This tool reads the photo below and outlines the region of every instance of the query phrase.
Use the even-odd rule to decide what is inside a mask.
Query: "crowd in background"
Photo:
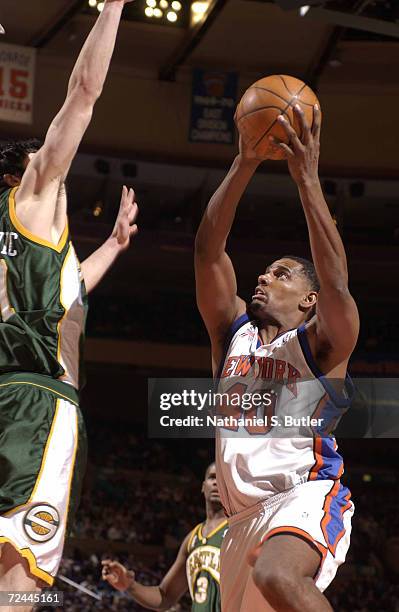
[[[153,299],[149,301],[139,295],[132,298],[127,297],[116,299],[112,296],[94,294],[91,298],[90,316],[88,320],[88,336],[122,338],[136,341],[159,342],[174,344],[208,345],[209,340],[196,306],[194,295],[186,293],[153,293]],[[384,305],[383,312],[378,305],[369,304],[361,313],[362,325],[356,352],[380,351],[387,355],[397,350],[399,339],[399,322],[396,316],[396,309],[392,308],[392,312]]]

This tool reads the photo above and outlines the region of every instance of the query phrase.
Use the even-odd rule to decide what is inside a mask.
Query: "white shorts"
[[[29,426],[24,420],[25,430],[31,436],[25,440],[17,438],[10,452],[5,444],[0,449],[5,456],[15,455],[19,448],[20,462],[15,459],[13,467],[9,459],[8,479],[0,484],[5,492],[22,489],[19,504],[0,514],[0,546],[9,543],[27,560],[31,574],[50,585],[54,582],[62,556],[65,537],[78,501],[80,486],[84,470],[86,447],[83,421],[77,405],[50,392],[43,393],[38,389],[20,385],[17,392],[29,394],[24,405],[34,413],[34,408],[48,410],[49,417],[37,420]],[[30,465],[26,457],[31,458]],[[16,403],[16,409],[21,408]]]
[[[221,603],[223,612],[266,612],[272,610],[255,585],[252,578],[252,568],[248,561],[249,556],[253,557],[266,540],[278,534],[291,534],[305,540],[320,553],[320,567],[314,579],[319,591],[324,591],[334,578],[339,566],[344,562],[350,544],[351,520],[354,510],[349,490],[338,481],[321,480],[307,482],[247,509],[229,518],[229,528],[222,545],[221,554]]]

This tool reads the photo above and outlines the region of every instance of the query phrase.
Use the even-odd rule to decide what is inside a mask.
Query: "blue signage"
[[[208,71],[200,69],[193,69],[192,95],[191,122],[189,136],[189,141],[194,142],[228,144],[233,144],[235,132],[234,117],[236,102],[238,76],[236,72],[227,72]]]

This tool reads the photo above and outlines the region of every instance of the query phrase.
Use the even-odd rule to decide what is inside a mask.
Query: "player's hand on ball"
[[[135,575],[133,571],[129,571],[121,564],[117,562],[107,559],[102,561],[103,568],[102,569],[102,576],[103,580],[107,581],[111,586],[120,591],[124,591],[131,587],[135,581]]]
[[[113,231],[111,235],[111,239],[116,240],[118,247],[122,250],[127,249],[130,243],[130,239],[136,235],[138,231],[138,227],[135,221],[139,211],[138,206],[135,200],[135,194],[132,188],[128,190],[126,186],[123,186],[119,210]]]
[[[298,184],[310,181],[318,180],[318,168],[320,145],[321,113],[319,106],[316,104],[313,110],[313,123],[311,128],[307,122],[303,111],[299,105],[295,105],[294,110],[301,127],[301,138],[299,138],[295,130],[285,118],[282,114],[278,118],[279,123],[284,129],[289,140],[289,144],[281,143],[277,143],[274,139],[270,141],[284,151],[290,173],[295,182]]]
[[[248,145],[241,134],[239,134],[239,152],[242,159],[259,163],[268,158],[265,156],[261,156]]]

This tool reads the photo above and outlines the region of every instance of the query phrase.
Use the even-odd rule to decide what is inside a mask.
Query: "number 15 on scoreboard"
[[[8,121],[20,123],[32,123],[32,112],[35,69],[36,50],[34,48],[5,44],[0,44],[0,121]]]

